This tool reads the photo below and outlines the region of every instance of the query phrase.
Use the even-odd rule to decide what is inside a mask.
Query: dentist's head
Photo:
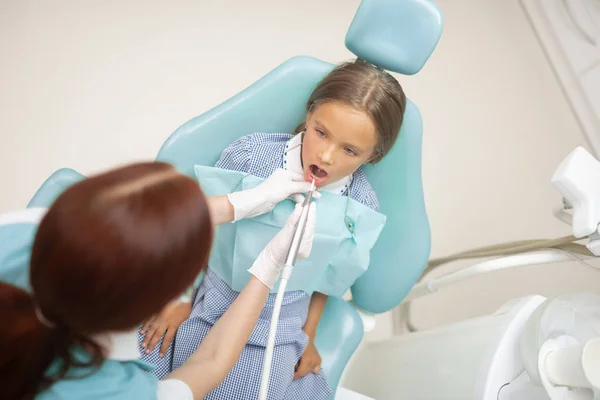
[[[3,392],[9,398],[30,399],[45,385],[62,377],[71,364],[82,362],[99,365],[105,356],[101,347],[93,338],[98,334],[132,329],[184,292],[206,265],[213,233],[207,202],[196,182],[181,174],[168,164],[154,162],[131,165],[83,180],[66,190],[51,207],[40,223],[33,246],[30,264],[31,294],[0,282],[0,351]],[[73,351],[79,348],[85,351],[85,360],[74,357]],[[48,367],[56,361],[57,368],[48,376]]]

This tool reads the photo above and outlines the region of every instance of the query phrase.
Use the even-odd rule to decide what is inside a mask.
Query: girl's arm
[[[314,292],[311,298],[307,319],[303,328],[303,331],[308,335],[309,339],[308,345],[300,359],[293,379],[301,378],[311,372],[316,374],[320,371],[322,361],[314,343],[314,340],[316,336],[317,328],[327,301],[328,296],[322,293]]]
[[[327,295],[318,292],[314,292],[312,295],[306,322],[303,328],[303,330],[309,337],[314,338],[316,335],[317,328],[327,301],[328,297]]]

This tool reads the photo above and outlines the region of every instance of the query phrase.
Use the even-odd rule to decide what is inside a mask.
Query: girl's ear
[[[375,151],[374,150],[372,155],[365,161],[364,161],[362,165],[365,165],[371,163],[372,165],[373,161],[377,158],[377,155]]]

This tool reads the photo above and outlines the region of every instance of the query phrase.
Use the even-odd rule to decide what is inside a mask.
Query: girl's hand
[[[191,313],[191,302],[183,302],[177,301],[169,304],[156,316],[149,318],[142,327],[140,333],[145,336],[142,345],[146,354],[150,354],[163,335],[165,335],[160,349],[159,356],[163,357],[168,349],[173,340],[179,326],[188,318]]]
[[[320,355],[315,347],[313,339],[311,338],[307,347],[301,357],[296,367],[296,369],[293,380],[295,380],[305,376],[309,373],[318,374],[321,368],[321,364],[322,360]]]

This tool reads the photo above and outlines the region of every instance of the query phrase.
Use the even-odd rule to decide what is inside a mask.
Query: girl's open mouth
[[[309,175],[310,180],[315,179],[315,185],[319,187],[322,183],[326,181],[328,177],[328,172],[314,164],[313,164],[311,165],[310,165],[308,170],[310,177]]]

